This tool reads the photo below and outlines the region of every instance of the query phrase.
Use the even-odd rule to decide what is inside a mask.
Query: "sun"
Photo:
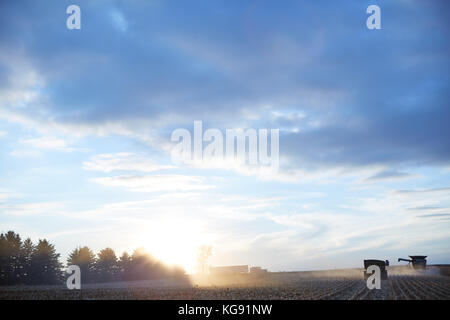
[[[140,246],[142,246],[151,254],[162,261],[168,264],[175,264],[183,267],[187,273],[191,273],[195,272],[198,249],[202,244],[209,243],[209,239],[199,225],[188,220],[165,220],[157,222],[152,222],[149,226],[145,228],[145,233],[139,237]]]

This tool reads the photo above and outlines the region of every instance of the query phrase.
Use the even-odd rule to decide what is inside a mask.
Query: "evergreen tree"
[[[58,259],[60,255],[56,253],[54,246],[50,244],[47,240],[43,239],[44,240],[39,240],[38,244],[34,248],[33,252],[31,256],[31,279],[33,284],[56,284],[61,282],[62,278],[62,272],[61,270],[62,266]]]
[[[36,246],[29,238],[22,242],[21,237],[13,231],[0,234],[0,285],[29,284],[45,284],[49,285],[60,283],[63,279],[62,266],[58,259],[60,255],[56,253],[54,246],[46,240],[40,240]],[[106,248],[98,252],[98,257],[87,247],[74,249],[67,260],[67,265],[76,265],[80,267],[82,282],[125,280],[140,280],[180,276],[184,276],[185,272],[180,266],[168,266],[154,258],[142,248],[136,249],[131,256],[125,251],[118,261],[114,249]]]
[[[67,260],[67,265],[76,265],[80,267],[81,275],[81,279],[82,283],[92,282],[96,280],[95,277],[95,266],[96,260],[95,255],[90,248],[86,247],[77,248],[72,251]]]
[[[131,279],[130,270],[131,263],[131,259],[130,255],[126,252],[123,252],[123,253],[118,262],[119,270],[119,278],[122,280],[127,280]]]
[[[20,254],[22,243],[21,239],[19,235],[12,231],[9,231],[5,234],[1,233],[0,238],[0,284],[4,284],[9,285],[20,283],[21,279],[20,277],[21,275]]]
[[[98,259],[96,263],[96,271],[98,276],[98,280],[104,282],[110,281],[117,280],[118,270],[118,262],[117,258],[113,249],[109,248],[105,248],[98,253]]]
[[[165,266],[148,253],[144,248],[139,248],[134,251],[131,259],[130,268],[130,274],[131,280],[144,280],[151,279],[162,278],[167,270],[165,270]]]
[[[0,235],[0,285],[6,285],[7,283],[8,260],[7,247],[7,243],[5,235],[2,232]]]
[[[32,259],[35,248],[30,238],[27,238],[23,243],[21,248],[20,257],[20,263],[22,267],[22,271],[21,278],[23,279],[22,282],[26,284],[30,284],[33,283],[32,274]]]

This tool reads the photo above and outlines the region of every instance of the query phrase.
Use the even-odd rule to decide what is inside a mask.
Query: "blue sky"
[[[450,177],[449,36],[449,4],[445,1],[282,1],[135,1],[2,1],[0,9],[0,231],[12,229],[35,240],[45,237],[52,241],[64,258],[75,246],[88,245],[97,251],[109,245],[119,252],[143,246],[165,261],[181,263],[192,271],[196,245],[209,244],[215,249],[210,264],[251,264],[278,270],[324,269],[360,266],[363,258],[391,259],[414,254],[428,254],[430,263],[450,263]],[[265,176],[246,166],[173,164],[170,155],[170,133],[177,128],[192,130],[195,119],[203,121],[204,128],[280,128],[280,171]],[[382,30],[367,30],[365,9],[372,3],[381,6]],[[74,3],[81,7],[82,30],[66,29],[66,7]]]

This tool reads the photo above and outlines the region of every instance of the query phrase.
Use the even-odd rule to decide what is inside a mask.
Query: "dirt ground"
[[[161,299],[165,300],[178,299],[209,300],[234,299],[252,300],[256,299],[267,300],[368,300],[397,300],[450,299],[450,277],[442,275],[438,270],[431,268],[422,272],[417,272],[404,268],[392,268],[389,272],[389,279],[382,282],[381,290],[368,290],[362,275],[362,269],[357,269],[305,272],[283,272],[254,275],[249,274],[199,277],[189,276],[184,278],[95,284],[83,285],[81,290],[68,290],[61,286],[40,286],[4,287],[0,288],[0,299],[99,299]]]

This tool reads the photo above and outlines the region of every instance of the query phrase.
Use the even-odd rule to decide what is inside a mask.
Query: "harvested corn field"
[[[269,274],[261,278],[248,277],[230,278],[226,285],[224,278],[214,283],[214,279],[209,279],[209,285],[204,278],[204,283],[198,284],[199,279],[181,280],[130,282],[113,283],[98,285],[87,285],[81,290],[68,290],[61,287],[21,287],[1,288],[0,293],[0,299],[86,299],[90,300],[101,299],[131,299],[198,300],[226,300],[230,299],[259,300],[424,300],[431,299],[450,300],[450,278],[439,275],[421,275],[401,274],[391,275],[388,280],[382,282],[381,290],[369,290],[361,277],[351,276],[343,277],[319,276],[320,272],[314,275],[297,272]]]

